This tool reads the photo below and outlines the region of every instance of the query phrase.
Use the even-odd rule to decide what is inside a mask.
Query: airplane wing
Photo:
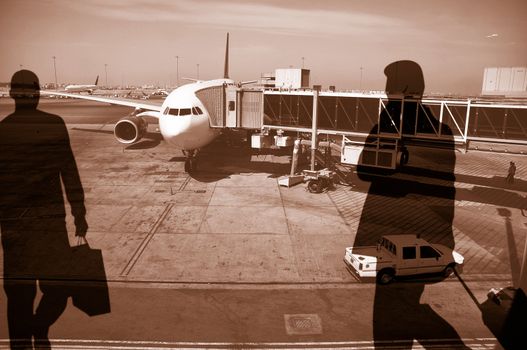
[[[117,105],[131,107],[148,111],[161,112],[162,106],[158,104],[141,102],[131,100],[110,98],[90,95],[83,95],[70,93],[58,92],[46,90],[41,90],[40,93],[43,96],[59,96],[86,100]],[[148,116],[155,116],[155,113],[153,113]]]

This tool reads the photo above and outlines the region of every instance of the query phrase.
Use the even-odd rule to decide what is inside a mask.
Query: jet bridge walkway
[[[381,167],[394,168],[404,163],[408,156],[405,146],[411,144],[435,147],[447,145],[466,150],[470,148],[471,143],[485,142],[519,147],[521,153],[527,153],[527,100],[497,102],[474,99],[421,98],[375,94],[310,90],[299,90],[285,91],[244,89],[233,85],[200,90],[198,95],[211,115],[210,126],[218,128],[234,128],[260,130],[256,146],[263,147],[271,145],[286,146],[292,145],[293,137],[311,135],[312,149],[316,149],[320,135],[338,140],[341,147],[341,162],[348,164],[364,164]],[[273,142],[272,134],[277,134]]]

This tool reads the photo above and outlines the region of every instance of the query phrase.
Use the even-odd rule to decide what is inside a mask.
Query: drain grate
[[[322,325],[320,317],[316,314],[284,314],[285,325],[286,331],[288,335],[307,335],[322,334]]]

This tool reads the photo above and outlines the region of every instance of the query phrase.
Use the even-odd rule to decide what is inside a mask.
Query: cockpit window
[[[188,108],[179,108],[181,109],[167,107],[164,112],[165,115],[170,114],[168,115],[178,116],[195,115],[199,115],[203,114],[202,110],[198,107]]]
[[[189,108],[184,108],[179,110],[179,115],[181,116],[190,115],[191,113],[191,109]]]

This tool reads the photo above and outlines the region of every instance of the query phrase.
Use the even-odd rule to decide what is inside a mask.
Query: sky
[[[397,60],[413,60],[420,65],[424,73],[426,93],[476,94],[482,89],[484,67],[527,67],[527,0],[328,0],[320,1],[298,0],[72,0],[0,0],[0,82],[8,82],[15,71],[21,68],[33,70],[43,83],[54,82],[55,62],[58,82],[92,84],[98,74],[103,85],[146,85],[175,86],[178,77],[196,78],[207,79],[222,78],[226,33],[230,32],[230,76],[237,81],[257,79],[264,73],[287,67],[311,69],[310,84],[334,85],[340,90],[362,89],[383,90],[385,86],[384,67]]]

